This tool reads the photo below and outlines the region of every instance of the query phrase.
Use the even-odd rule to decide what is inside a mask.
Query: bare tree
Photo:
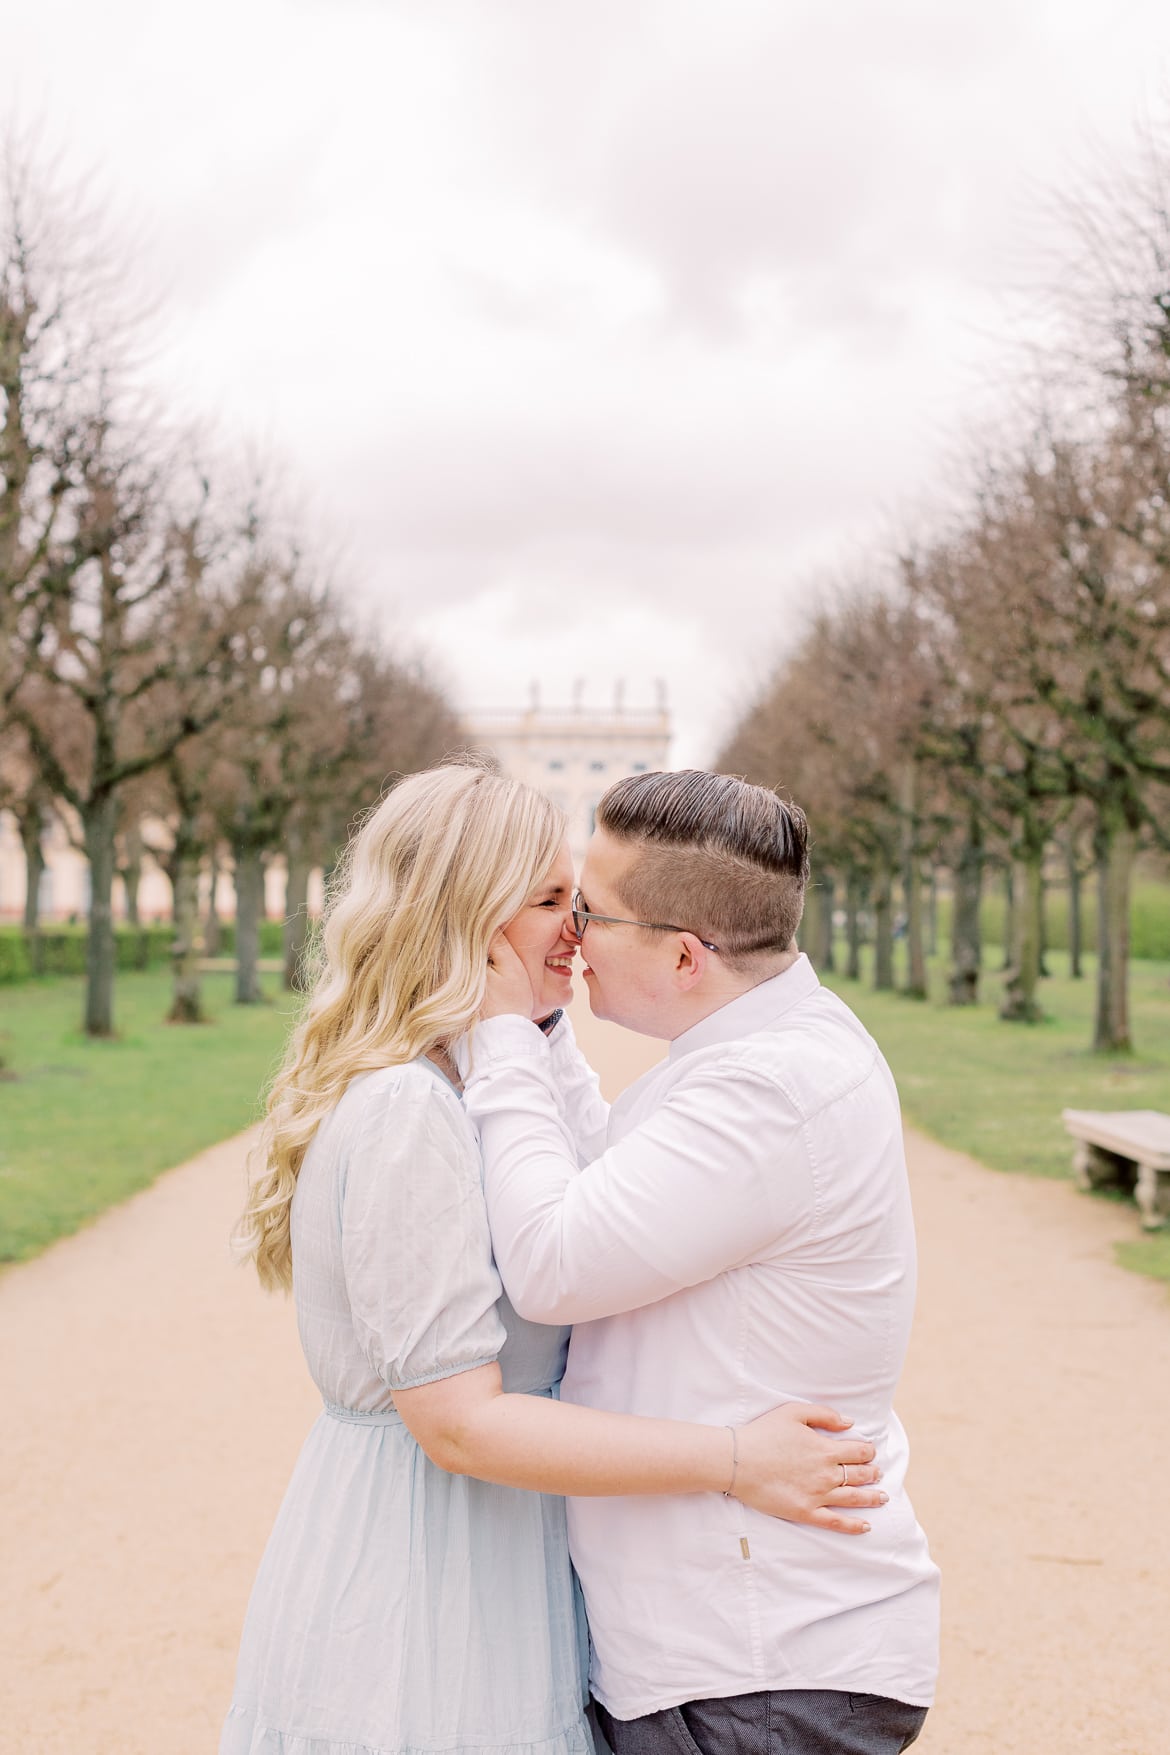
[[[91,1036],[112,1032],[113,970],[112,892],[120,791],[127,782],[166,761],[177,748],[222,712],[236,685],[234,651],[238,638],[230,604],[184,590],[182,525],[165,507],[170,483],[134,442],[123,442],[100,420],[71,497],[73,526],[53,543],[32,638],[25,643],[23,674],[8,709],[25,734],[45,782],[78,814],[90,869],[91,898],[84,1025]],[[80,760],[63,744],[62,729],[80,711],[86,736]]]
[[[717,760],[719,766],[796,794],[812,815],[815,853],[822,853],[827,868],[845,873],[850,937],[849,973],[856,974],[857,924],[861,894],[867,895],[874,917],[874,986],[880,990],[894,988],[894,897],[900,879],[905,901],[908,971],[905,991],[919,998],[926,990],[921,873],[924,814],[920,746],[930,711],[931,679],[919,656],[917,628],[906,605],[886,591],[852,591],[816,615],[799,647],[783,664]],[[813,934],[823,948],[827,928],[817,920],[814,902]]]

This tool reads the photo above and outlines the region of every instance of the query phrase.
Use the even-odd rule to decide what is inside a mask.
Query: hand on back
[[[851,1422],[826,1406],[790,1402],[737,1429],[738,1460],[733,1496],[752,1508],[786,1520],[850,1534],[864,1534],[871,1527],[862,1519],[845,1515],[845,1510],[884,1504],[888,1496],[875,1485],[881,1474],[874,1462],[875,1448],[868,1440],[828,1435],[846,1432]]]

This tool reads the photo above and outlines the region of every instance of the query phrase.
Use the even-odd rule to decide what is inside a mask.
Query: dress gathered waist
[[[367,1411],[363,1411],[326,1402],[322,1405],[324,1413],[336,1420],[357,1425],[373,1426],[404,1425],[402,1418],[395,1408]]]
[[[323,1405],[323,1412],[331,1418],[347,1423],[363,1426],[380,1426],[403,1425],[402,1416],[393,1408],[365,1411],[346,1407],[326,1401]],[[559,1399],[559,1382],[515,1393],[525,1393],[542,1397]]]

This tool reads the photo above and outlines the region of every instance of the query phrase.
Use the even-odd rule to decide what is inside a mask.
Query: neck
[[[783,973],[794,965],[802,953],[794,946],[787,951],[760,961],[744,971],[712,970],[710,987],[705,983],[689,995],[685,1014],[672,1034],[672,1039],[682,1034],[714,1013],[755,988]]]
[[[458,1090],[462,1091],[462,1081],[454,1061],[449,1053],[445,1044],[436,1044],[426,1051],[426,1057],[430,1059]]]

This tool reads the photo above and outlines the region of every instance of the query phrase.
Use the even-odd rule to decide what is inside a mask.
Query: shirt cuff
[[[505,1015],[480,1021],[473,1032],[461,1038],[454,1046],[454,1057],[462,1080],[466,1083],[469,1077],[481,1074],[493,1067],[517,1059],[538,1059],[549,1052],[549,1041],[534,1022],[518,1015]],[[560,1030],[560,1025],[552,1034],[555,1039]]]

